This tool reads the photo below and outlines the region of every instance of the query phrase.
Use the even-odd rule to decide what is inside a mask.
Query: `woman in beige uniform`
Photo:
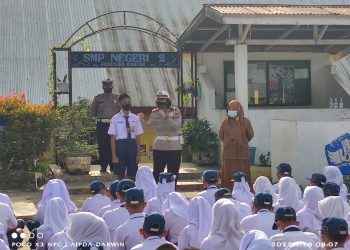
[[[222,159],[221,178],[221,187],[224,187],[232,189],[232,184],[231,180],[234,172],[242,172],[247,174],[249,184],[251,178],[250,174],[249,153],[248,142],[254,137],[254,132],[250,122],[244,115],[244,111],[240,102],[236,100],[234,100],[229,103],[228,108],[228,114],[224,119],[221,125],[219,133],[219,137],[223,143]]]

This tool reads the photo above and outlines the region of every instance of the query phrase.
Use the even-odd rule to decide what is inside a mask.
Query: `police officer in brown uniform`
[[[170,99],[170,94],[166,91],[158,91],[156,94],[156,102],[157,108],[153,109],[150,115],[149,121],[144,121],[144,114],[138,114],[143,126],[155,129],[156,133],[156,138],[153,145],[153,175],[156,182],[158,182],[160,173],[164,171],[166,165],[167,167],[167,171],[176,175],[178,175],[181,161],[182,141],[179,134],[181,129],[182,121],[180,110],[172,105]]]
[[[113,83],[110,79],[102,80],[102,86],[104,93],[99,95],[95,96],[91,106],[91,110],[93,114],[97,119],[97,137],[99,152],[99,163],[101,167],[100,173],[106,172],[108,164],[112,173],[113,165],[112,160],[110,143],[111,139],[109,134],[107,133],[110,125],[111,118],[119,111],[118,104],[118,96],[112,93]]]

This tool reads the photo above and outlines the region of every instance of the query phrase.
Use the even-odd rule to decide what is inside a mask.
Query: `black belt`
[[[136,142],[136,139],[117,139],[117,142],[124,142],[131,143]]]

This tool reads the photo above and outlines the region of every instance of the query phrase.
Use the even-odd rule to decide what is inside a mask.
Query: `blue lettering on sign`
[[[330,144],[326,145],[325,150],[327,160],[329,165],[333,166],[337,166],[341,170],[342,174],[349,175],[350,173],[350,135],[349,133],[345,133],[331,142]]]

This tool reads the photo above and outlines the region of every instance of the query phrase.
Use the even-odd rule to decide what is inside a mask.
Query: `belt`
[[[111,121],[111,119],[103,118],[97,118],[97,122],[110,123]]]
[[[131,143],[132,142],[136,142],[136,139],[118,139],[115,141],[122,142],[126,142]]]
[[[156,136],[156,140],[171,141],[175,141],[180,139],[179,136]]]

